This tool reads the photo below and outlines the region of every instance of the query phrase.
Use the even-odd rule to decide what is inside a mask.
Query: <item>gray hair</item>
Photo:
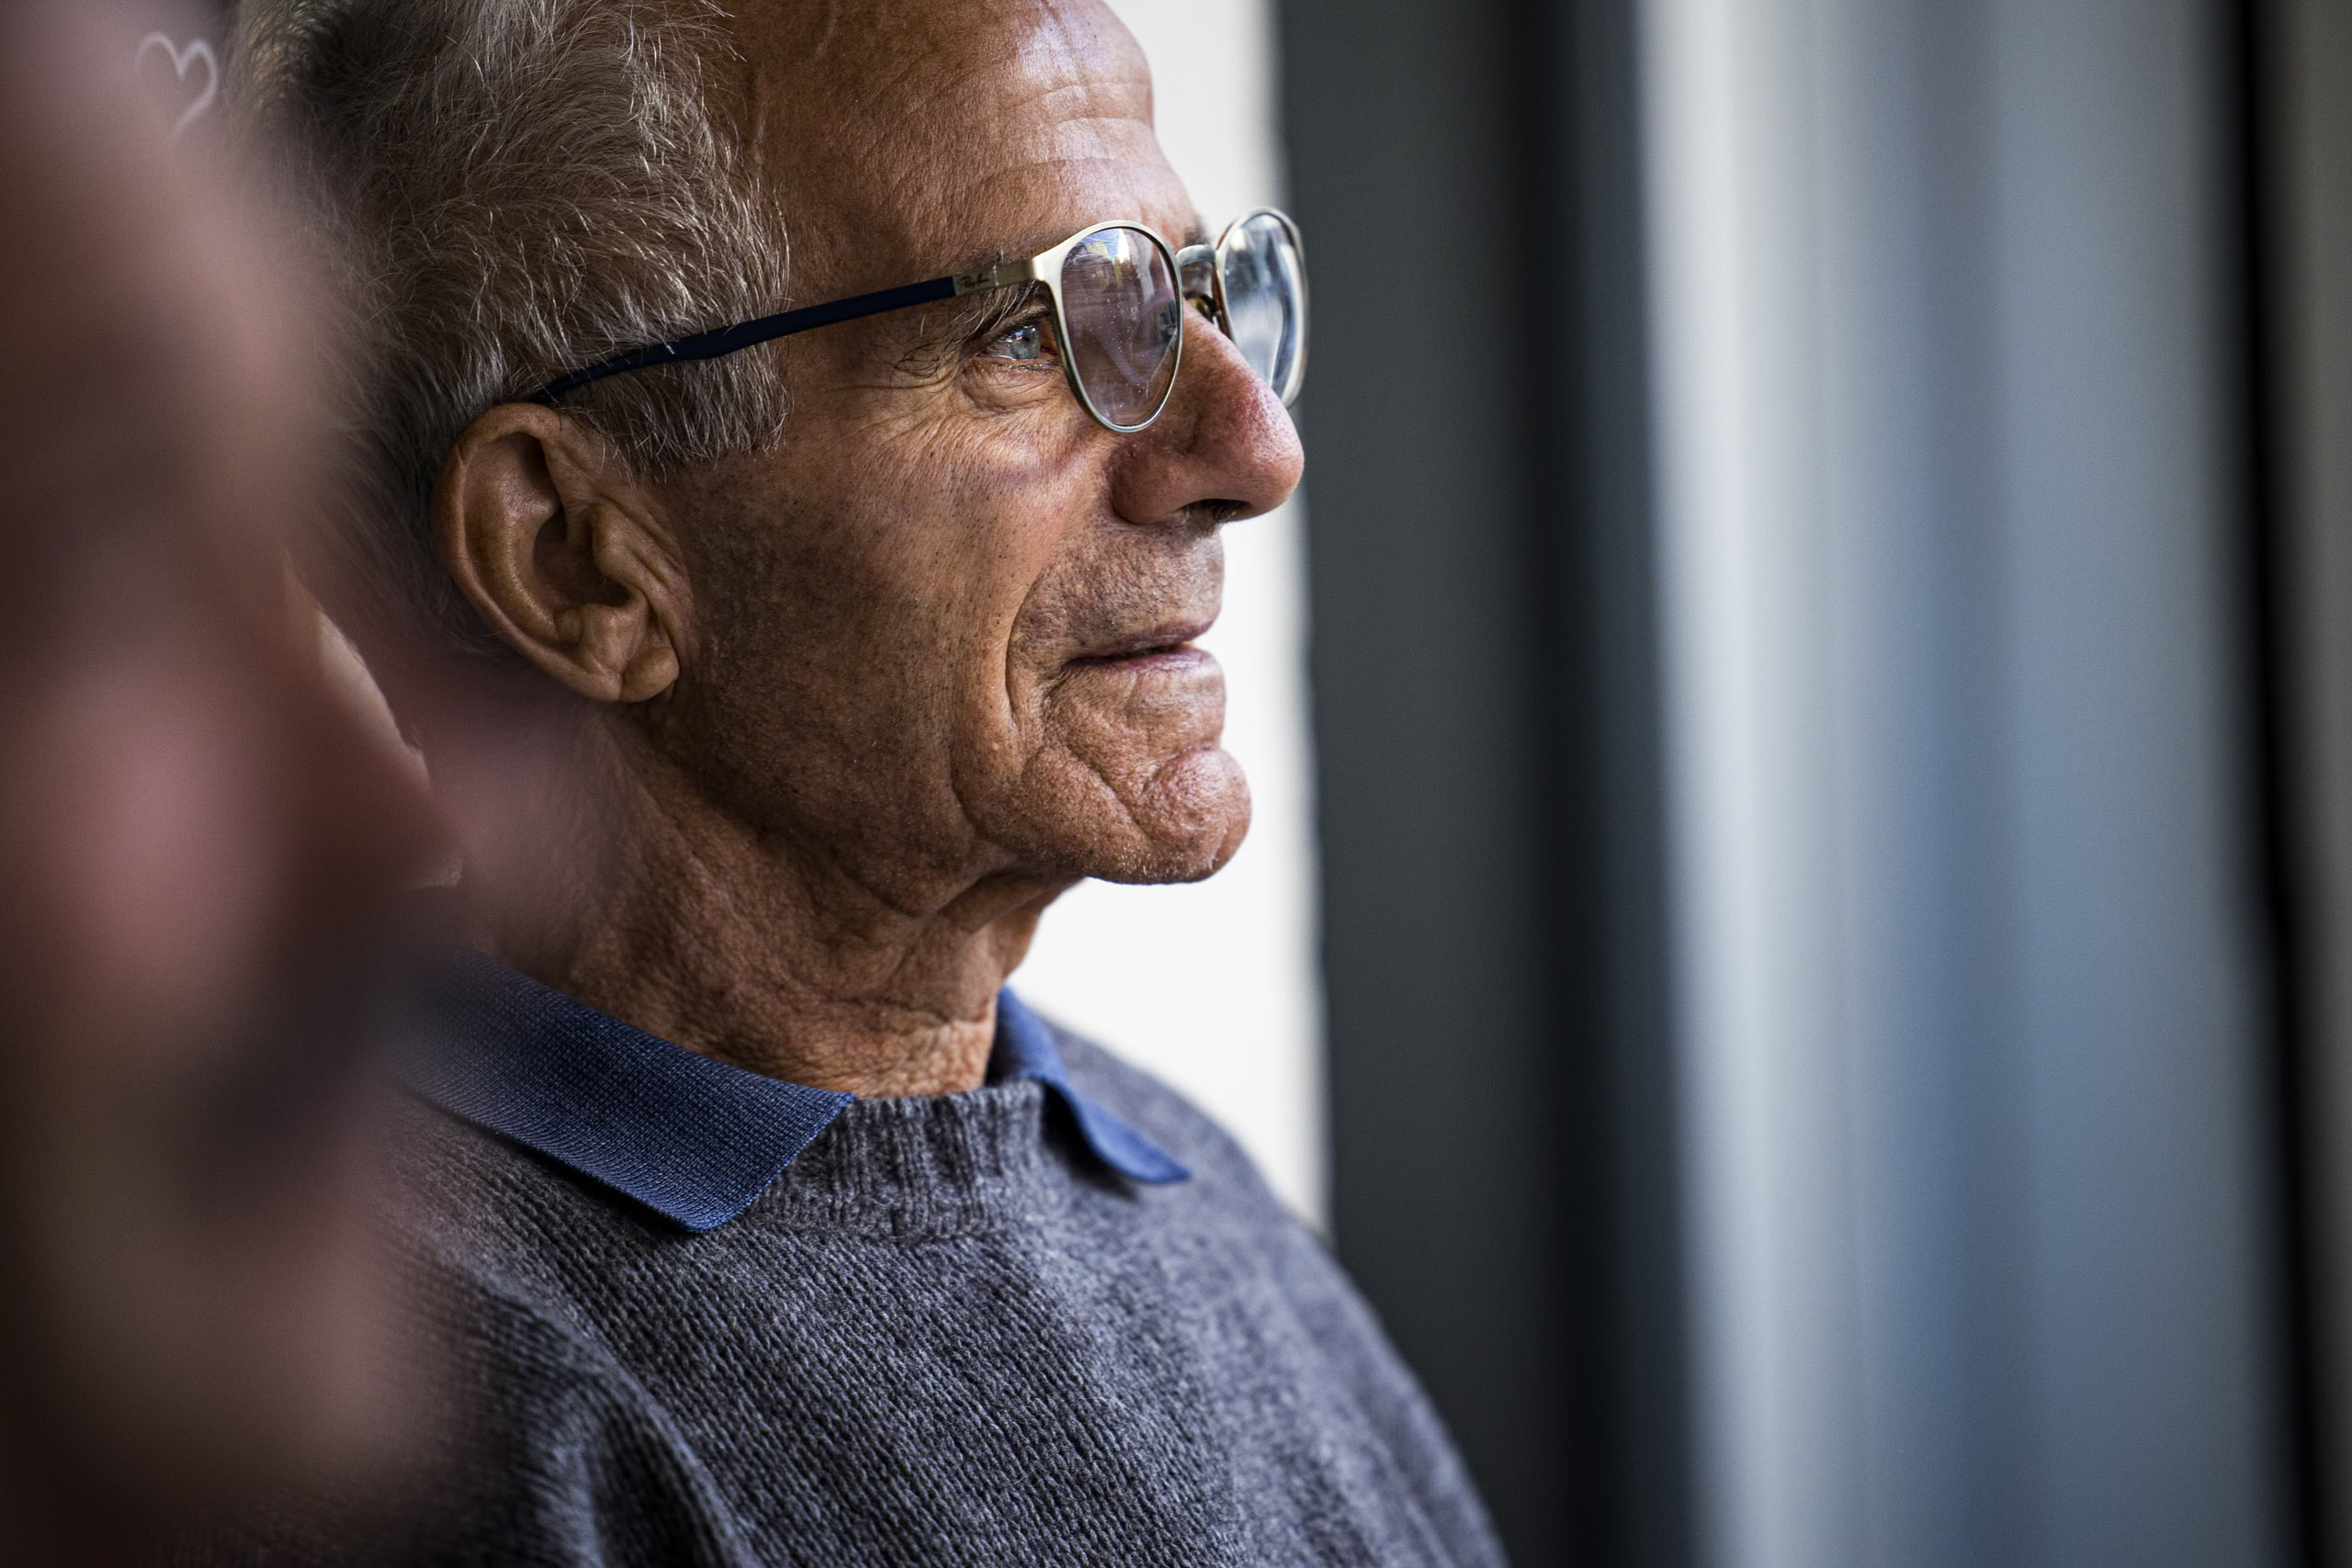
[[[347,231],[343,260],[368,354],[350,383],[356,482],[347,514],[329,538],[329,608],[366,642],[390,635],[462,653],[494,654],[501,647],[441,567],[428,513],[434,487],[451,444],[489,406],[524,398],[560,375],[638,346],[781,310],[786,292],[786,233],[736,133],[713,111],[712,96],[729,47],[716,0],[246,0],[238,7],[235,82],[250,123],[288,148]],[[565,411],[598,430],[640,471],[659,475],[780,439],[786,398],[777,357],[758,352],[612,378],[566,398]]]

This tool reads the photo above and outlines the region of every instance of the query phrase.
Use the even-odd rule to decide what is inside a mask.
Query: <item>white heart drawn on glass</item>
[[[182,46],[162,32],[147,35],[140,43],[137,58],[142,63],[150,51],[160,49],[173,65],[177,78],[185,85],[191,66],[200,61],[204,67],[204,83],[198,95],[178,116],[174,126],[174,135],[179,134],[217,102],[220,88],[220,65],[209,40],[197,37]]]

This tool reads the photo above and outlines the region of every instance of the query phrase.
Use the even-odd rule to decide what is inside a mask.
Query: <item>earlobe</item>
[[[548,408],[503,404],[481,416],[455,443],[435,491],[433,518],[443,561],[475,610],[502,639],[562,685],[593,701],[632,704],[650,700],[675,683],[680,669],[676,640],[686,598],[684,574],[657,503],[605,441]]]
[[[665,641],[645,648],[627,664],[623,671],[618,701],[633,704],[651,700],[675,684],[680,671],[676,652]]]

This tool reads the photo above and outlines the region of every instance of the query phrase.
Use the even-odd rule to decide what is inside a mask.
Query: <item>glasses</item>
[[[1155,422],[1171,397],[1182,351],[1186,303],[1203,310],[1286,405],[1295,400],[1304,377],[1306,301],[1303,251],[1296,224],[1279,211],[1261,208],[1231,222],[1215,243],[1175,250],[1149,226],[1126,220],[1094,224],[1034,257],[804,308],[646,347],[559,378],[530,400],[549,404],[576,389],[610,376],[655,366],[716,358],[797,333],[993,288],[1038,283],[1050,296],[1056,338],[1069,385],[1091,418],[1116,434],[1137,432]]]

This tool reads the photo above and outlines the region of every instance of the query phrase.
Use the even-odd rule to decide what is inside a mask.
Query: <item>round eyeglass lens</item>
[[[1295,399],[1304,377],[1306,318],[1303,255],[1291,225],[1272,212],[1257,212],[1237,222],[1219,242],[1218,252],[1230,335],[1239,353],[1286,404]]]
[[[1121,429],[1136,429],[1150,422],[1166,403],[1175,373],[1183,327],[1183,307],[1173,264],[1165,248],[1143,230],[1114,226],[1090,236],[1068,253],[1061,268],[1062,309],[1069,336],[1069,365],[1091,406],[1105,423]]]

